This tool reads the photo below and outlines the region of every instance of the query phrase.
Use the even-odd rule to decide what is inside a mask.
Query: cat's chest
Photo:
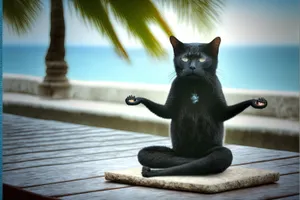
[[[198,110],[202,110],[209,105],[208,104],[207,98],[205,98],[200,92],[194,91],[192,91],[188,93],[183,93],[180,97],[178,103],[178,108],[185,110],[194,111]]]

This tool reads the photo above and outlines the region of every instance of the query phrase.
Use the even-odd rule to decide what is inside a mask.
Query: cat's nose
[[[192,65],[189,67],[191,70],[195,70],[196,68],[196,67]]]

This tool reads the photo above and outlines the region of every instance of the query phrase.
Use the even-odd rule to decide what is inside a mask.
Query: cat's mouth
[[[198,75],[194,73],[190,73],[185,76],[198,76]]]
[[[183,76],[188,77],[194,78],[198,77],[199,79],[200,76],[194,72],[192,72],[187,74],[186,74]]]
[[[201,78],[203,75],[202,76],[201,72],[193,70],[194,71],[190,70],[189,71],[187,70],[185,71],[184,71],[180,74],[180,78],[181,77],[185,79],[201,79]]]

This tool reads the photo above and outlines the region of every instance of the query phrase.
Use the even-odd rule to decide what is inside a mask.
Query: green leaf
[[[146,50],[149,54],[157,58],[166,56],[166,51],[162,48],[160,44],[151,32],[149,27],[150,23],[154,24],[158,24],[162,29],[168,36],[173,35],[171,30],[158,11],[152,1],[148,0],[130,0],[126,1],[122,0],[105,0],[109,5],[109,7],[113,14],[116,18],[128,31],[132,35],[139,39]]]
[[[19,35],[28,32],[31,28],[33,23],[37,18],[42,8],[42,2],[39,0],[3,0],[3,17],[4,19],[7,23],[9,27]]]
[[[212,31],[220,20],[220,14],[222,10],[224,4],[224,0],[152,0],[164,8],[169,8],[173,10],[179,19],[180,22],[183,22],[194,27],[198,31],[202,33],[206,31],[208,32]]]
[[[72,0],[74,1],[70,1],[70,3],[72,2],[76,11],[81,15],[85,22],[86,23],[91,24],[98,29],[99,33],[103,35],[104,36],[108,37],[113,44],[115,48],[115,51],[122,57],[129,61],[129,59],[128,55],[120,41],[115,31],[108,14],[107,10],[103,4],[103,1],[99,0]]]

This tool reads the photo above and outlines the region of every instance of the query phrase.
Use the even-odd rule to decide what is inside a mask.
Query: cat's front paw
[[[262,109],[266,107],[267,105],[268,104],[266,99],[261,97],[262,98],[254,99],[253,98],[252,102],[251,106],[254,108],[258,109]]]
[[[140,104],[141,101],[140,98],[136,98],[135,96],[131,95],[129,95],[125,100],[126,104],[129,105],[136,105]]]

